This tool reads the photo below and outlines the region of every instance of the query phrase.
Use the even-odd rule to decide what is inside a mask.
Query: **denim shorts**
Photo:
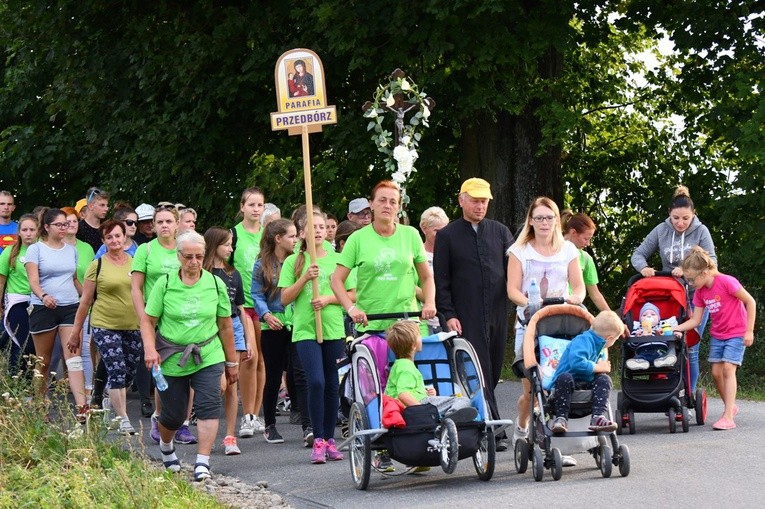
[[[235,350],[240,352],[247,350],[245,341],[243,325],[239,316],[236,316],[232,318],[233,329],[235,342]]]
[[[725,340],[719,340],[712,337],[710,341],[710,347],[708,360],[710,363],[725,362],[741,366],[744,356],[745,349],[742,336]]]

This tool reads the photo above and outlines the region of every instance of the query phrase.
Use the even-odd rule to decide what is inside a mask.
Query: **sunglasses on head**
[[[103,191],[98,188],[93,188],[89,189],[88,195],[86,199],[86,204],[90,204],[93,199],[100,197],[103,193]]]

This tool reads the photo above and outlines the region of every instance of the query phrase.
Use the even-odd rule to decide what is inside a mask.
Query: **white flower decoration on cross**
[[[387,85],[378,85],[372,100],[363,105],[364,118],[370,119],[366,131],[373,131],[372,138],[381,153],[386,154],[386,170],[391,173],[391,179],[402,187],[402,206],[409,202],[405,190],[405,185],[412,173],[416,171],[414,164],[418,157],[417,148],[422,135],[421,131],[429,126],[428,122],[436,102],[420,90],[416,83],[406,76],[402,69],[397,69],[391,74]],[[382,124],[387,111],[395,113],[394,134],[384,128]],[[416,111],[405,124],[405,115],[412,110]]]

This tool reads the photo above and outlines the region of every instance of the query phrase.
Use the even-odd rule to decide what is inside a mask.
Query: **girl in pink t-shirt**
[[[737,387],[736,370],[742,364],[745,347],[753,345],[756,308],[755,300],[742,286],[736,278],[718,272],[716,264],[702,248],[695,246],[684,260],[682,266],[685,279],[697,289],[693,299],[695,308],[691,319],[673,329],[679,332],[693,329],[700,323],[705,308],[709,310],[712,325],[710,331],[711,336],[709,360],[712,366],[712,374],[717,389],[725,405],[722,417],[712,425],[715,430],[726,430],[735,428],[734,416],[739,412],[735,402]]]

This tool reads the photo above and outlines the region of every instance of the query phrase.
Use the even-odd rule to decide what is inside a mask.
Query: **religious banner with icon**
[[[323,67],[320,59],[312,50],[297,48],[288,51],[281,55],[275,67],[275,80],[278,112],[271,113],[271,124],[272,130],[280,130],[287,129],[290,135],[302,134],[302,125],[308,126],[308,133],[320,132],[324,124],[333,124],[337,122],[336,108],[327,104]]]

